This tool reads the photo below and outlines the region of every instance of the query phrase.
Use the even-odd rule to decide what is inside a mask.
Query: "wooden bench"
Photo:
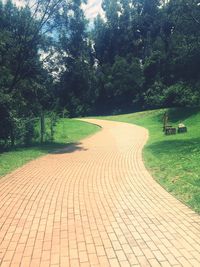
[[[176,128],[175,128],[171,126],[166,126],[165,129],[165,135],[175,135],[177,131]]]
[[[178,133],[187,133],[187,127],[186,126],[182,126],[180,127],[179,125],[178,129]]]

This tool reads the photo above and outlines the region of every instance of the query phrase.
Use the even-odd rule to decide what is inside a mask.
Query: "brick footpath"
[[[33,161],[1,179],[0,186],[0,266],[44,267],[48,266],[93,267],[99,266],[103,267],[150,266],[196,266],[200,266],[200,216],[174,198],[155,182],[145,168],[142,159],[142,149],[148,137],[147,131],[140,127],[124,123],[96,120],[86,120],[101,125],[103,129],[93,136],[86,139],[75,145]]]

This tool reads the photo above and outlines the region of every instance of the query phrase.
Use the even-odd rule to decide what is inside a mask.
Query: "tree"
[[[61,76],[60,84],[58,86],[58,94],[60,98],[60,105],[64,108],[68,109],[71,116],[76,115],[83,115],[87,113],[91,109],[93,98],[92,88],[93,70],[93,66],[94,62],[92,50],[92,44],[90,43],[88,34],[86,30],[87,26],[87,22],[84,15],[83,11],[81,8],[82,1],[76,0],[70,4],[67,16],[64,18],[60,33],[60,48],[64,56],[63,61],[65,68]]]
[[[28,117],[36,116],[44,106],[46,96],[52,94],[48,92],[47,88],[50,78],[45,70],[44,70],[39,51],[44,47],[47,39],[43,29],[47,30],[49,26],[45,25],[51,19],[51,14],[55,7],[52,3],[52,1],[49,1],[49,6],[45,8],[40,2],[26,2],[25,6],[21,8],[16,7],[10,0],[4,4],[0,3],[0,74],[0,89],[2,108],[2,115],[1,119],[5,130],[3,135],[10,139],[13,145],[14,143],[18,125]],[[32,9],[28,7],[32,5]]]

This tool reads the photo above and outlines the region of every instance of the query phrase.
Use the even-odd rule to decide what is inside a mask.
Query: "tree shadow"
[[[178,153],[181,155],[190,155],[195,149],[195,153],[200,153],[200,145],[199,147],[200,142],[200,138],[192,138],[194,139],[182,140],[167,140],[156,142],[152,144],[148,145],[147,149],[153,151],[153,153],[157,155],[158,157],[162,154],[167,153],[165,152],[170,152],[171,154],[175,153],[177,154]]]
[[[84,151],[88,150],[82,147],[82,143],[78,142],[70,143],[59,143],[55,142],[51,143],[51,142],[48,143],[49,142],[42,144],[39,143],[35,143],[30,146],[16,146],[11,148],[10,146],[9,148],[2,150],[0,150],[0,155],[3,155],[4,153],[13,152],[23,152],[29,150],[39,152],[46,154],[57,154],[72,153],[76,151]]]
[[[65,145],[65,147],[54,150],[49,152],[49,154],[65,154],[72,153],[76,151],[86,151],[88,150],[83,147],[81,142],[76,142],[78,143],[71,143],[67,145]]]
[[[181,122],[184,121],[190,117],[198,113],[199,113],[200,109],[200,107],[196,107],[194,108],[172,108],[167,111],[169,116],[169,121],[173,123]]]

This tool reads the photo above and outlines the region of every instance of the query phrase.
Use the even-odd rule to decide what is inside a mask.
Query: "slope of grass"
[[[188,133],[184,134],[179,134],[172,136],[165,136],[162,131],[162,118],[165,110],[158,110],[108,117],[104,117],[104,119],[114,120],[136,124],[144,127],[149,130],[149,139],[147,144],[144,149],[143,154],[146,167],[148,168],[154,177],[161,185],[178,198],[198,212],[200,212],[200,109],[195,108],[191,109],[174,109],[168,110],[169,116],[170,124],[176,126],[182,121],[188,128]]]
[[[21,147],[15,148],[8,152],[0,153],[0,177],[10,172],[26,163],[31,160],[43,155],[47,154],[51,151],[65,146],[68,144],[74,143],[98,131],[99,127],[88,123],[76,120],[66,119],[60,119],[57,123],[55,129],[54,142],[52,143],[41,145],[38,143],[31,147]]]

